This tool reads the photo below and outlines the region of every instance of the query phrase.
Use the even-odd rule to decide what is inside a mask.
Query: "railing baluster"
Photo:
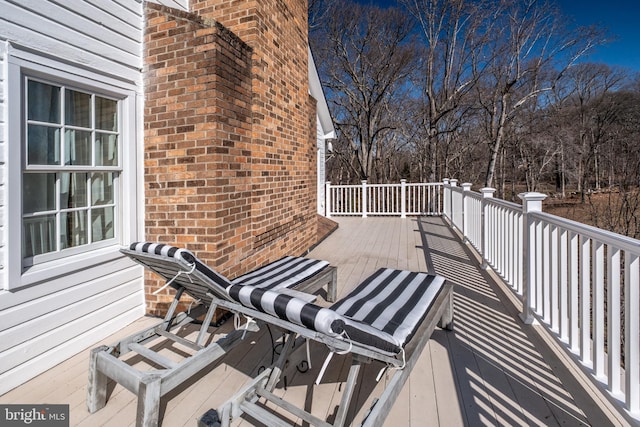
[[[625,251],[625,368],[625,407],[636,417],[640,417],[640,305],[640,263],[638,253],[635,254]]]
[[[541,303],[542,307],[541,313],[544,321],[548,324],[551,324],[550,317],[550,311],[551,267],[551,226],[546,223],[542,223],[542,251],[540,261],[542,269],[541,294],[542,299]]]
[[[592,353],[593,366],[595,377],[606,382],[604,356],[604,330],[605,320],[604,316],[605,312],[604,305],[604,246],[602,242],[598,241],[593,241],[592,248],[592,296],[593,300],[592,305],[592,324],[593,322]]]
[[[558,281],[559,277],[559,266],[560,260],[558,236],[559,234],[557,226],[552,225],[550,228],[550,244],[551,248],[550,253],[550,280],[549,287],[550,295],[548,299],[550,303],[549,309],[550,325],[552,331],[559,332],[559,285]]]
[[[569,320],[570,336],[569,342],[571,351],[578,354],[580,347],[580,343],[579,300],[580,296],[579,291],[579,277],[578,273],[579,269],[579,237],[577,233],[573,232],[569,232],[568,243],[569,274],[568,279],[570,307],[569,308]]]
[[[591,240],[587,237],[581,235],[580,265],[580,269],[579,273],[580,277],[580,357],[586,366],[592,366],[591,359],[591,333],[590,310],[591,289],[590,288],[590,250]]]
[[[568,243],[568,233],[566,229],[563,228],[559,230],[558,237],[558,248],[559,252],[558,261],[558,276],[557,280],[559,289],[559,305],[558,309],[559,323],[559,331],[560,339],[567,344],[569,341],[569,334],[568,321],[570,313],[569,310],[568,267],[569,260]]]
[[[607,341],[608,363],[607,369],[608,381],[608,389],[613,395],[617,395],[621,393],[621,342],[620,338],[621,324],[620,310],[617,308],[621,306],[620,253],[620,249],[609,246],[607,248]]]
[[[534,283],[536,299],[534,307],[536,313],[542,316],[544,315],[543,290],[544,274],[543,249],[544,245],[544,224],[540,221],[536,221],[536,233],[535,237],[536,247],[535,257],[536,273],[536,279]]]

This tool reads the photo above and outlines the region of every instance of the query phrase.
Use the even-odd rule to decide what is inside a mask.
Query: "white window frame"
[[[139,176],[137,169],[137,129],[139,96],[134,84],[97,73],[72,64],[61,62],[53,58],[17,48],[10,45],[8,50],[6,83],[7,127],[7,186],[7,236],[5,252],[6,279],[3,289],[12,290],[25,286],[39,284],[58,276],[68,274],[121,257],[118,250],[122,245],[135,239],[139,225],[136,217],[141,205],[137,199]],[[121,137],[119,143],[120,159],[119,188],[116,192],[117,226],[114,238],[103,244],[81,246],[62,252],[57,256],[42,257],[26,269],[22,255],[22,178],[25,154],[25,103],[23,82],[27,76],[86,90],[119,100]]]

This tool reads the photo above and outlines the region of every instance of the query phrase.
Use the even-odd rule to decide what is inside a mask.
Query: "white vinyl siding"
[[[7,151],[6,138],[6,104],[5,100],[6,96],[6,58],[7,42],[0,40],[0,279],[6,278],[6,238],[7,234],[6,229],[6,212],[7,208],[6,203],[7,196],[6,176],[6,155]],[[0,285],[0,295],[2,294],[4,287]]]
[[[317,117],[317,133],[316,137],[317,145],[317,177],[318,209],[317,213],[324,216],[325,214],[325,189],[326,173],[325,169],[326,157],[326,142],[319,117]]]
[[[123,257],[118,250],[120,246],[143,237],[144,197],[142,182],[142,120],[143,116],[142,67],[143,8],[140,0],[97,0],[75,1],[23,0],[18,1],[0,0],[0,158],[0,302],[0,395],[118,330],[144,314],[144,302],[142,270]],[[120,154],[119,163],[112,172],[120,179],[119,211],[122,219],[118,233],[104,245],[75,247],[58,257],[37,260],[23,272],[21,240],[23,159],[26,118],[20,106],[24,101],[21,82],[26,76],[117,101],[122,121],[117,132]],[[76,130],[96,133],[96,128],[80,126]]]

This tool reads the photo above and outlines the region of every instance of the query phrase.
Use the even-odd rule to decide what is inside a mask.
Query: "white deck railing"
[[[335,216],[354,215],[365,217],[372,215],[380,216],[385,215],[406,217],[408,215],[442,215],[442,183],[424,183],[412,184],[402,180],[400,184],[369,184],[363,180],[361,185],[333,185],[329,182],[326,183],[326,193],[325,213],[327,217]]]
[[[456,180],[444,180],[444,216],[482,256],[484,266],[489,266],[501,276],[523,303],[521,318],[528,324],[538,319],[597,381],[606,386],[610,397],[636,420],[640,420],[640,241],[580,223],[542,212],[542,201],[547,196],[539,193],[524,193],[519,195],[524,203],[520,205],[493,198],[494,189],[486,188],[479,193],[471,191],[471,183],[458,188]]]
[[[618,403],[622,411],[640,421],[640,241],[542,212],[542,201],[546,196],[539,193],[522,193],[522,205],[493,198],[494,188],[485,188],[477,192],[471,191],[471,184],[457,185],[457,180],[444,180],[443,184],[422,184],[368,185],[365,181],[359,186],[327,185],[326,215],[399,215],[442,215],[482,257],[484,268],[490,268],[500,275],[522,302],[522,318],[527,324],[537,320],[552,332],[561,345],[575,357],[590,375],[607,388],[611,400]]]

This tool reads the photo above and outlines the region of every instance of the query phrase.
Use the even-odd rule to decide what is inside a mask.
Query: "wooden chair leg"
[[[331,276],[331,280],[328,285],[327,288],[327,301],[330,302],[336,302],[337,298],[337,268],[332,267]]]
[[[349,407],[354,393],[359,373],[361,366],[361,362],[355,358],[354,358],[348,374],[347,381],[344,388],[343,394],[333,426],[337,427],[341,427],[345,424]]]
[[[453,292],[452,288],[449,290],[447,290],[448,296],[443,312],[442,316],[438,324],[438,326],[444,329],[449,330],[454,330],[454,317],[453,296]]]
[[[98,356],[101,352],[109,350],[107,346],[101,346],[91,350],[89,362],[89,373],[86,404],[89,412],[93,413],[104,407],[106,404],[107,386],[108,377],[98,369]]]
[[[136,420],[136,427],[158,427],[161,391],[161,376],[156,374],[150,374],[144,376],[141,380],[139,385],[138,396]]]

